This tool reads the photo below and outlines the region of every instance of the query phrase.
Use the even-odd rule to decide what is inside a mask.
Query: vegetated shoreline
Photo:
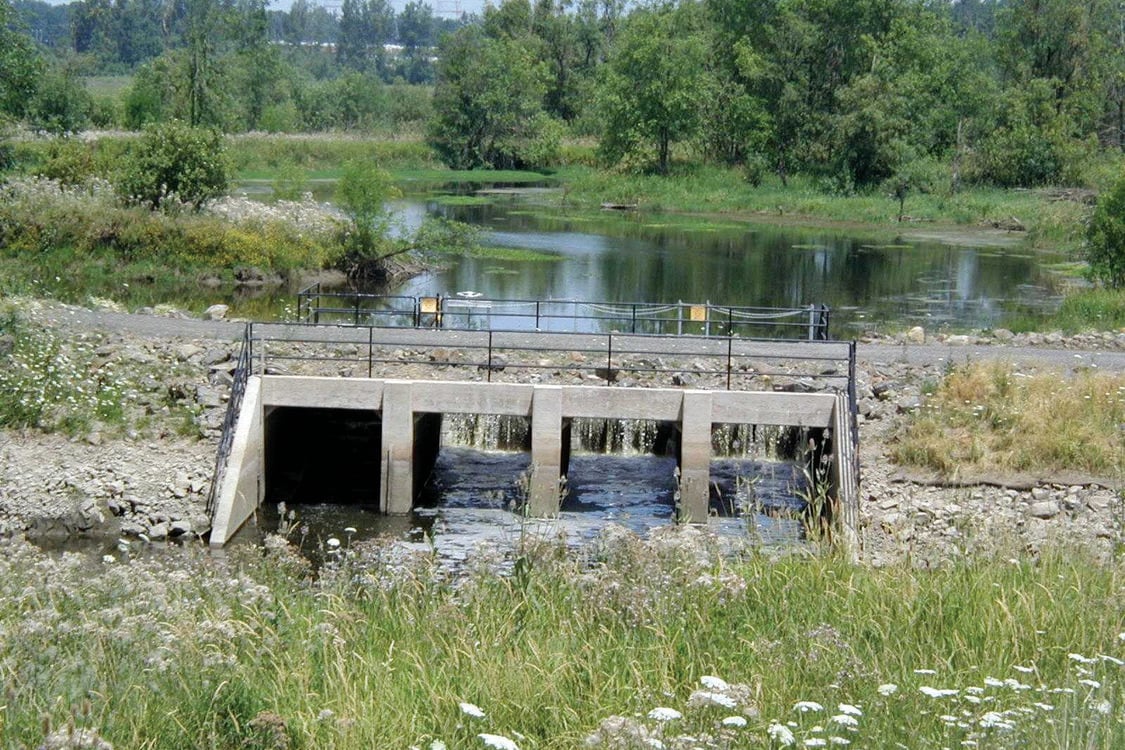
[[[188,320],[92,311],[47,301],[20,300],[21,314],[70,341],[85,342],[102,368],[108,363],[139,373],[137,391],[127,407],[136,411],[124,427],[94,424],[72,437],[29,429],[0,431],[0,476],[5,478],[0,497],[0,533],[62,537],[95,534],[157,540],[205,535],[210,525],[204,509],[240,326],[234,322]],[[1018,365],[1021,372],[1058,369],[1060,360],[1074,367],[1078,351],[1114,353],[1125,350],[1125,332],[1074,336],[1022,334],[1022,350],[998,338],[944,337],[942,352],[915,360],[907,354],[923,351],[904,334],[872,345],[872,356],[861,355],[859,378],[862,472],[859,559],[883,566],[908,558],[938,566],[1014,536],[1029,550],[1061,539],[1109,558],[1124,536],[1119,479],[1088,477],[978,477],[976,482],[934,482],[931,476],[898,470],[888,459],[888,441],[923,401],[924,391],[961,359],[980,358],[982,349],[991,349],[1003,361],[1005,349],[1030,356]],[[452,379],[481,376],[452,364],[422,369],[411,377]],[[984,340],[995,346],[973,347]],[[1047,349],[1026,347],[1032,341]]]

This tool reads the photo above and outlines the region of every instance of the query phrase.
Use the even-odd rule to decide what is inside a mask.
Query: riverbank
[[[151,539],[204,535],[208,527],[204,507],[241,326],[237,322],[206,321],[75,308],[51,302],[23,300],[20,312],[37,325],[54,331],[62,347],[81,346],[94,372],[129,372],[121,422],[91,425],[68,436],[29,429],[0,431],[0,521],[8,533],[123,535]],[[1106,559],[1125,536],[1114,477],[987,476],[944,483],[921,473],[901,470],[889,462],[889,442],[951,367],[969,361],[1008,360],[1024,374],[1083,369],[1125,370],[1125,333],[1090,334],[1068,338],[1060,334],[930,338],[915,330],[894,338],[877,338],[859,344],[860,441],[862,466],[860,558],[880,566],[908,559],[939,565],[1001,538],[1033,550],[1054,542],[1077,544]],[[456,366],[421,368],[412,377],[481,377],[479,372],[458,374]]]

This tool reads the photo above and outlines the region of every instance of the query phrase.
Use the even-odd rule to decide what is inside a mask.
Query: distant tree
[[[338,64],[356,71],[384,73],[386,66],[384,46],[391,38],[394,22],[393,10],[386,0],[344,0],[341,9],[336,51]]]
[[[43,67],[43,63],[32,39],[20,30],[10,0],[0,0],[0,123],[5,115],[18,119],[25,113],[36,88],[37,80]]]
[[[182,203],[198,209],[207,201],[225,193],[228,183],[228,170],[222,136],[217,130],[193,127],[181,121],[174,120],[148,127],[125,165],[116,185],[117,191],[125,200],[155,209],[172,208]]]
[[[1089,264],[1091,277],[1115,289],[1125,288],[1125,176],[1122,176],[1108,191],[1100,196],[1086,233],[1085,257]]]
[[[446,164],[457,169],[488,167],[499,169],[541,166],[554,157],[558,143],[557,130],[541,107],[546,87],[546,71],[522,40],[489,38],[480,26],[466,26],[446,38],[440,48],[434,99],[435,116],[429,130],[429,141]]]
[[[699,128],[701,112],[710,81],[705,64],[708,46],[694,7],[689,2],[677,8],[646,9],[634,11],[617,37],[599,95],[602,124],[601,152],[611,165],[625,162],[631,168],[668,173],[672,143],[694,137]]]
[[[429,83],[433,77],[433,66],[429,59],[434,42],[435,20],[431,6],[420,2],[408,2],[398,17],[398,41],[403,47],[404,70],[403,77],[411,84]]]
[[[61,65],[41,76],[35,93],[28,107],[27,119],[35,128],[58,134],[80,131],[88,125],[93,105],[92,97],[77,78],[73,69]]]

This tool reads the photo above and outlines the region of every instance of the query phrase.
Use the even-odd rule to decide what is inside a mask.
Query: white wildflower
[[[735,716],[729,716],[722,719],[721,724],[726,727],[741,728],[747,726],[747,720],[741,716],[733,715]]]
[[[1035,672],[1035,668],[1031,666],[1013,665],[1013,669],[1022,673],[1029,674]]]
[[[487,747],[493,748],[496,750],[519,750],[518,745],[512,740],[504,736],[486,733],[482,733],[477,735]]]
[[[1097,662],[1097,659],[1089,658],[1077,653],[1071,653],[1067,655],[1071,660],[1082,664],[1092,664]]]
[[[979,721],[980,726],[986,728],[992,728],[1006,730],[1010,730],[1015,728],[1015,724],[1006,718],[1002,714],[995,712],[988,712],[983,715]]]
[[[857,706],[845,703],[840,703],[838,706],[838,712],[852,716],[862,716],[863,714],[862,710]]]
[[[922,668],[924,669],[917,669],[913,670],[914,674],[921,675],[935,675],[937,674],[936,670]]]
[[[692,708],[708,706],[716,706],[729,709],[737,708],[738,702],[733,698],[720,692],[706,691],[694,691],[689,697],[687,705]]]
[[[1092,679],[1079,679],[1078,683],[1096,690],[1102,686],[1100,682],[1096,680]]]
[[[106,564],[111,564],[116,562],[116,558],[112,555],[107,554],[102,556],[102,562]]]
[[[958,694],[960,690],[954,689],[940,689],[927,686],[921,686],[918,690],[929,697],[938,698],[954,696]]]
[[[995,687],[1001,687],[1005,685],[1003,681],[993,677],[986,677],[984,681],[986,686]]]
[[[859,724],[858,720],[852,715],[840,713],[831,717],[830,721],[840,726],[850,728],[858,728]]]
[[[1036,702],[1031,705],[1043,711],[1053,711],[1055,707],[1050,704],[1040,702]]]
[[[486,714],[482,709],[473,703],[466,702],[462,702],[459,704],[461,712],[473,718],[485,718]]]
[[[795,734],[786,726],[779,723],[772,723],[767,730],[770,738],[782,746],[790,746],[796,743]]]
[[[1004,685],[1016,691],[1023,691],[1030,690],[1031,686],[1014,679],[1015,678],[1009,678],[1004,681]]]
[[[1125,661],[1105,654],[1100,654],[1099,658],[1106,662],[1112,663],[1118,666],[1125,666]]]
[[[668,707],[657,707],[648,712],[648,718],[658,721],[667,721],[676,720],[682,718],[682,713],[675,709]]]
[[[815,712],[824,711],[824,706],[814,701],[798,701],[794,706],[794,710],[802,712]]]
[[[344,533],[349,534],[353,534],[357,533],[357,529],[355,527],[349,526],[343,529]]]
[[[331,549],[334,549],[339,547],[341,543],[339,539],[334,537],[329,537],[326,542],[327,546]]]
[[[447,745],[441,740],[437,740],[432,741],[430,745],[429,750],[447,750]]]
[[[898,691],[898,685],[891,683],[885,683],[878,686],[877,691],[884,696],[889,696]]]
[[[803,744],[807,747],[823,747],[827,745],[827,741],[823,738],[811,737],[813,738],[806,738]]]
[[[700,683],[706,688],[710,690],[721,691],[725,691],[729,689],[730,685],[724,680],[716,676],[710,675],[705,675],[700,678]]]
[[[1108,700],[1104,699],[1092,705],[1093,709],[1097,712],[1104,715],[1109,715],[1112,710],[1112,705]]]
[[[852,744],[850,740],[846,738],[837,736],[830,736],[828,739],[831,744],[843,746]]]

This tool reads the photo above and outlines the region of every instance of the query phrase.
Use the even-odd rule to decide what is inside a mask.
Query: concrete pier
[[[531,421],[531,471],[528,480],[527,512],[534,516],[550,516],[559,512],[560,480],[567,470],[570,420],[577,418],[650,419],[677,424],[680,435],[678,456],[680,477],[678,514],[681,520],[699,522],[708,517],[712,425],[723,423],[833,428],[831,491],[844,508],[854,502],[855,479],[850,460],[854,454],[844,398],[830,393],[792,393],[570,386],[448,381],[421,381],[267,375],[250,377],[237,420],[232,451],[216,496],[211,545],[220,547],[250,518],[264,497],[266,415],[274,408],[369,410],[380,416],[377,456],[371,456],[371,467],[379,466],[378,507],[387,514],[408,514],[437,456],[442,414],[491,414],[523,416]]]

